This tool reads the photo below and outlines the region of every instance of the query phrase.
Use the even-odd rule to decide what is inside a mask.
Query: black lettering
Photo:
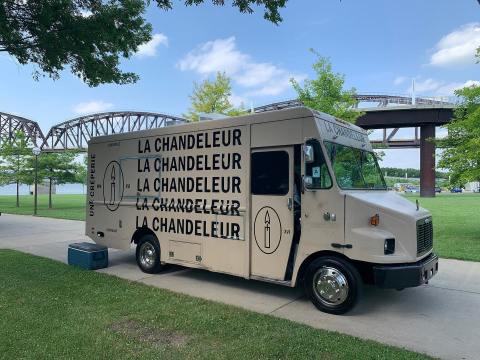
[[[237,223],[232,223],[231,226],[231,237],[235,239],[239,239],[240,237],[240,225]]]
[[[239,193],[241,192],[240,189],[241,178],[239,177],[233,177],[232,180],[232,193]]]
[[[233,132],[233,146],[239,145],[240,147],[241,145],[241,130],[239,129],[234,129]]]
[[[152,221],[152,227],[154,231],[158,231],[159,229],[159,219],[158,217],[154,217]]]

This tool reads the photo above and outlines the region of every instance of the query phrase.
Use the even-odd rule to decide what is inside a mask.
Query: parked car
[[[450,189],[450,192],[453,193],[462,193],[462,189],[458,187],[453,187],[455,188]]]
[[[420,187],[416,186],[413,186],[405,188],[405,193],[420,193]]]
[[[440,187],[435,187],[435,193],[441,193],[442,191]]]

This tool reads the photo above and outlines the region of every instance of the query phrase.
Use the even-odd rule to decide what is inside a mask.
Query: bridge
[[[376,107],[358,109],[366,113],[357,120],[357,125],[367,129],[383,129],[383,140],[372,140],[373,147],[388,148],[408,148],[415,147],[420,148],[421,196],[435,196],[435,144],[428,140],[435,137],[435,128],[449,122],[453,116],[453,104],[445,101],[433,98],[415,98],[399,95],[361,94],[355,96],[356,101],[363,102],[377,103]],[[183,118],[159,113],[130,111],[119,111],[115,112],[106,112],[79,117],[54,125],[45,136],[37,122],[20,116],[0,112],[0,143],[13,140],[18,132],[23,132],[30,143],[46,152],[63,151],[67,150],[86,151],[88,141],[93,137],[157,128],[187,122]],[[303,105],[297,100],[289,100],[254,108],[255,113],[282,109]],[[415,128],[415,136],[411,139],[395,139],[400,128]]]
[[[80,117],[54,125],[45,136],[37,123],[32,120],[12,114],[0,113],[0,143],[4,141],[12,141],[17,135],[19,131],[24,133],[27,139],[33,146],[41,149],[45,152],[63,151],[67,150],[86,151],[88,142],[92,137],[109,135],[156,128],[175,124],[184,123],[186,120],[179,117],[163,114],[146,112],[128,111],[122,112],[107,112],[94,114]]]

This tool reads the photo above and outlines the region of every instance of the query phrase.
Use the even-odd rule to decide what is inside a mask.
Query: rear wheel
[[[306,292],[313,304],[321,311],[333,314],[341,314],[345,313],[353,308],[357,302],[361,294],[362,288],[362,281],[358,270],[350,263],[340,258],[332,257],[320,257],[312,262],[308,268],[304,283]]]
[[[165,266],[160,263],[160,247],[159,243],[157,239],[154,235],[144,235],[139,241],[136,248],[136,258],[137,264],[142,271],[150,274],[157,273],[163,270]]]

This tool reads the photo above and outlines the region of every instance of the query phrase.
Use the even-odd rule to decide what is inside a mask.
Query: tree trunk
[[[52,178],[49,178],[49,209],[53,208],[52,207]]]
[[[17,179],[16,184],[16,207],[19,207],[19,182]]]
[[[17,153],[17,168],[16,191],[16,207],[19,207],[19,182],[18,175],[20,172],[20,167],[19,163],[20,161],[20,157]]]

